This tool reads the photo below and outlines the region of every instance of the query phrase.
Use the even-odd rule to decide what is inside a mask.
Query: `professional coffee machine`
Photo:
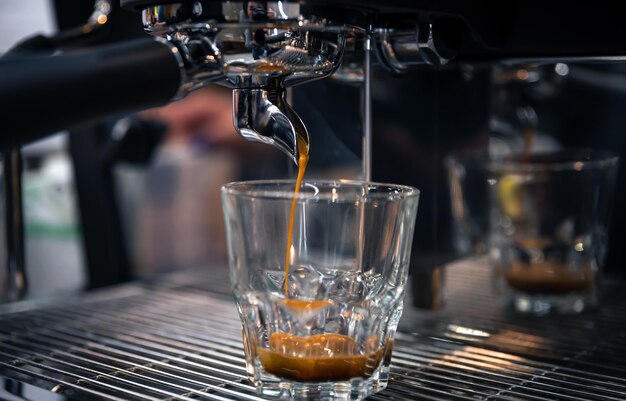
[[[490,84],[491,74],[484,66],[566,62],[620,62],[626,56],[626,31],[611,3],[597,4],[591,11],[570,5],[539,10],[531,3],[467,2],[357,1],[284,1],[272,2],[121,0],[121,7],[139,12],[136,24],[142,24],[147,37],[104,46],[83,46],[80,51],[62,51],[106,25],[112,4],[98,0],[89,24],[63,37],[28,42],[4,57],[0,65],[0,99],[2,104],[4,132],[0,144],[8,155],[18,145],[55,131],[87,121],[169,102],[207,84],[221,84],[233,89],[234,126],[244,138],[276,146],[296,163],[296,135],[310,137],[314,149],[316,133],[309,130],[299,115],[308,112],[297,108],[305,96],[315,100],[315,90],[306,91],[323,82],[343,82],[357,87],[361,121],[344,140],[360,148],[361,178],[414,184],[424,190],[420,211],[429,217],[422,217],[414,245],[423,253],[425,266],[416,266],[413,271],[427,271],[449,258],[445,217],[438,195],[445,186],[441,172],[435,169],[416,181],[425,166],[401,162],[415,156],[433,167],[443,158],[431,149],[444,148],[449,139],[419,128],[424,116],[443,102],[472,133],[452,134],[466,142],[479,138],[489,113],[488,103],[472,101],[471,94],[482,94]],[[387,139],[392,136],[375,118],[378,109],[398,120],[407,117],[413,106],[416,114],[411,136],[423,138],[407,147],[390,147]],[[7,219],[12,245],[9,253],[13,271],[22,270],[19,197],[9,196],[6,210],[13,211]],[[385,107],[390,96],[401,100],[402,107]],[[20,167],[18,162],[5,165],[6,176]],[[39,118],[23,120],[25,111]],[[382,96],[375,86],[387,88]],[[319,84],[302,85],[323,79]],[[64,104],[61,109],[50,104]],[[621,237],[612,233],[615,242]],[[7,188],[16,187],[7,181]]]
[[[566,7],[538,11],[529,3],[492,4],[488,1],[470,5],[454,1],[440,2],[435,6],[428,3],[402,1],[380,2],[335,1],[289,2],[248,2],[248,12],[243,11],[241,2],[219,1],[121,0],[122,7],[141,11],[145,32],[155,36],[154,40],[140,40],[42,59],[35,58],[63,47],[65,38],[51,38],[44,44],[29,41],[2,62],[2,97],[7,135],[1,140],[3,146],[27,141],[51,131],[102,115],[123,112],[169,101],[207,84],[218,83],[234,88],[235,126],[244,137],[276,145],[289,154],[293,154],[293,131],[302,129],[292,108],[283,101],[286,88],[327,77],[337,72],[343,60],[356,60],[359,66],[372,60],[369,54],[375,53],[377,62],[392,74],[400,74],[420,65],[444,66],[450,63],[472,65],[497,62],[618,61],[623,59],[626,47],[622,38],[626,33],[610,4],[598,4],[590,14],[580,8]],[[98,1],[93,23],[81,29],[86,34],[106,24],[111,4]],[[47,102],[51,98],[76,106],[88,94],[92,103],[79,109],[80,113],[58,110],[51,112]],[[38,121],[24,123],[15,113],[24,110],[45,114]],[[270,113],[273,129],[269,130],[258,113]],[[26,101],[27,95],[42,95],[41,102]],[[115,104],[100,105],[115,94],[119,101]],[[271,108],[268,101],[279,110]]]

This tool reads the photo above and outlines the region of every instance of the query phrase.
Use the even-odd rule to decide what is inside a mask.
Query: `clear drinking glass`
[[[456,248],[462,255],[488,253],[495,268],[497,282],[504,290],[516,311],[535,314],[580,312],[596,304],[599,275],[606,259],[609,227],[618,158],[610,152],[579,149],[524,155],[491,156],[477,153],[451,156],[448,160]]]
[[[222,190],[232,284],[242,323],[247,372],[261,394],[301,399],[361,399],[386,387],[394,334],[402,311],[418,197],[417,189],[404,186],[344,181],[306,181],[296,199],[293,233],[289,257],[289,273],[286,278],[287,234],[295,183],[291,181],[259,181],[227,184]]]
[[[618,158],[610,152],[587,150],[563,150],[558,152],[509,157],[488,163],[491,201],[491,254],[501,276],[513,293],[512,302],[517,311],[539,314],[551,312],[577,313],[595,304],[598,277],[606,258],[609,227]]]

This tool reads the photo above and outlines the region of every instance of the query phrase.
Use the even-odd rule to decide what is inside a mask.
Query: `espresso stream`
[[[297,202],[297,198],[309,159],[309,147],[307,141],[302,136],[298,135],[297,140],[297,145],[299,154],[298,167],[298,173],[291,206],[288,230],[287,239],[285,263],[286,268],[285,275],[285,282],[284,289],[286,298],[288,298],[288,284],[289,270],[291,258],[291,249],[294,221],[295,213],[295,209]]]

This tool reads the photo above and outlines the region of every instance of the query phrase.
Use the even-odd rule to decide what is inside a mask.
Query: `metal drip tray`
[[[260,400],[246,377],[239,319],[228,289],[228,276],[223,267],[203,271],[173,275],[152,283],[136,283],[55,302],[25,302],[0,306],[0,383],[4,380],[4,390],[0,389],[0,399],[59,400]],[[442,312],[427,312],[406,308],[396,339],[392,363],[392,380],[387,389],[370,399],[378,400],[626,400],[626,301],[624,285],[609,284],[604,292],[603,307],[580,316],[538,318],[510,314],[491,288],[488,270],[480,260],[452,264],[447,270],[446,286],[449,300]]]

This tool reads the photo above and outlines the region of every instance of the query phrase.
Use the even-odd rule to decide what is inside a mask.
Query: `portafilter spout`
[[[246,139],[268,144],[278,148],[290,157],[297,165],[299,160],[298,137],[308,145],[309,141],[309,136],[306,128],[301,120],[285,99],[285,90],[278,82],[276,86],[269,88],[257,88],[233,89],[233,115],[234,125],[238,133]]]

